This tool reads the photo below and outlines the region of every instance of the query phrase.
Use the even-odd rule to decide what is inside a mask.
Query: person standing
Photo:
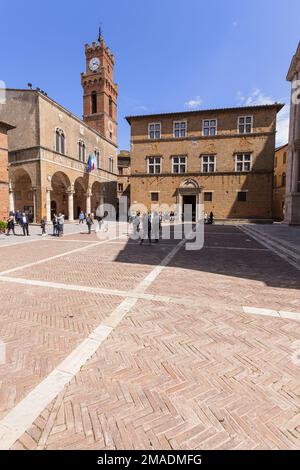
[[[29,221],[28,217],[25,212],[23,212],[21,218],[19,222],[21,224],[23,232],[23,236],[27,235],[28,237],[29,235]]]
[[[86,223],[88,227],[88,233],[91,234],[91,228],[93,224],[94,223],[92,218],[91,215],[92,214],[88,214],[86,218]]]
[[[142,223],[143,231],[142,236],[140,240],[140,244],[144,244],[143,243],[146,238],[148,238],[149,245],[151,245],[151,214],[149,213],[144,213],[142,217]]]
[[[7,221],[7,234],[5,235],[9,236],[10,235],[10,231],[12,231],[14,236],[15,234],[15,226],[14,217],[11,215],[10,215]]]
[[[58,227],[58,235],[59,237],[63,236],[64,232],[64,215],[60,213],[59,214],[57,219]]]
[[[44,218],[46,217],[42,218],[41,222],[42,236],[46,236],[47,235],[46,232],[46,218]]]
[[[57,216],[58,215],[54,214],[52,219],[53,229],[53,236],[58,236],[58,229]]]
[[[80,214],[79,215],[79,224],[83,224],[84,223],[85,215],[83,211],[81,210]]]
[[[214,219],[214,215],[212,211],[211,210],[209,218],[210,224],[213,224]]]

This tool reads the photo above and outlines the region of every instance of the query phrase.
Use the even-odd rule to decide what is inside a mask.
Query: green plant
[[[5,233],[5,232],[7,228],[7,223],[4,221],[0,220],[0,233]]]

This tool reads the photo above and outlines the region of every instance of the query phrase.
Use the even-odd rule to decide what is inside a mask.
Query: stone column
[[[37,188],[35,187],[32,188],[33,200],[33,223],[36,223],[37,221],[37,214],[36,216],[37,204],[36,198]]]
[[[11,186],[9,189],[9,211],[12,212],[10,211],[14,212],[14,192]]]
[[[74,220],[74,207],[73,200],[74,202],[73,194],[74,196],[74,191],[69,191],[68,194],[68,213],[69,215],[68,220],[71,222],[75,221]]]
[[[91,198],[92,194],[91,191],[88,191],[86,194],[86,210],[87,214],[91,213]]]
[[[46,192],[46,208],[47,218],[47,222],[51,222],[51,189],[47,189]]]

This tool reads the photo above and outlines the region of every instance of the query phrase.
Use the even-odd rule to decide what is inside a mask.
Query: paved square
[[[61,240],[49,238],[3,247],[0,251],[0,339],[6,344],[6,360],[0,367],[0,448],[29,449],[297,449],[300,441],[300,271],[236,226],[207,226],[205,234],[205,247],[200,251],[188,252],[180,240],[164,240],[157,244],[142,246],[124,236],[112,239],[79,233],[69,233]]]

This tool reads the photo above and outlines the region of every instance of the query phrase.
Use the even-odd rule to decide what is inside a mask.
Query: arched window
[[[281,185],[284,186],[286,185],[286,175],[287,174],[283,173],[281,179]]]
[[[97,112],[97,95],[96,91],[93,91],[91,95],[91,100],[92,114],[98,113]]]
[[[86,147],[84,141],[80,140],[78,143],[78,157],[81,162],[85,162],[86,154]]]
[[[60,152],[60,133],[58,129],[56,131],[56,151],[59,152]]]
[[[100,168],[100,154],[99,150],[95,149],[94,155],[95,153],[96,163],[97,169]]]
[[[61,153],[64,154],[65,154],[65,136],[63,131],[62,130],[60,135],[61,145]]]
[[[64,131],[60,129],[56,129],[55,134],[55,147],[56,151],[62,154],[65,154],[65,136]]]
[[[109,98],[109,116],[112,117],[113,115],[113,104],[111,96]]]

